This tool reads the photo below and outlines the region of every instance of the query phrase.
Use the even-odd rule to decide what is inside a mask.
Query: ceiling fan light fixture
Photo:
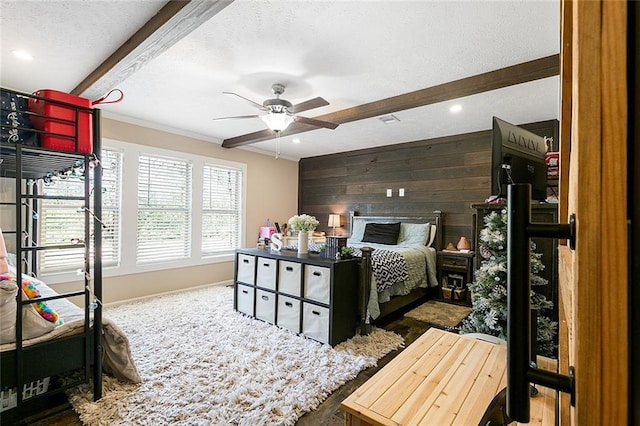
[[[289,114],[283,113],[277,113],[269,112],[271,113],[259,116],[271,130],[278,132],[284,131],[294,120]]]

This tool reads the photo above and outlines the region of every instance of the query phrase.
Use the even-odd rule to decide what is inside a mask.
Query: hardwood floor
[[[50,398],[28,406],[21,413],[11,410],[0,414],[0,425],[63,426],[81,426],[82,424],[63,394],[57,394]],[[321,425],[332,426],[344,425],[345,419],[344,411],[340,407],[341,402],[398,354],[402,350],[397,350],[387,355],[380,360],[377,366],[363,371],[353,380],[347,383],[333,393],[314,411],[306,414],[298,420],[297,425],[302,426],[317,426]],[[428,324],[408,317],[400,315],[393,318],[389,318],[376,326],[401,334],[405,341],[405,348],[432,326]]]

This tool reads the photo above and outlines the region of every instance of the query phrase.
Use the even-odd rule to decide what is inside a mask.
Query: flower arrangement
[[[302,231],[306,232],[315,230],[319,223],[319,221],[315,217],[305,214],[300,215],[296,215],[292,217],[288,220],[288,224],[292,227],[293,230]]]

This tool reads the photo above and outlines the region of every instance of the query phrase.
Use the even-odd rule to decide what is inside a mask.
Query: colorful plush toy
[[[59,317],[58,313],[44,302],[34,302],[32,305],[38,314],[43,318],[48,321],[59,325],[63,324],[63,320]],[[28,299],[34,299],[40,297],[40,292],[30,280],[23,276],[21,287],[24,294],[26,295]],[[4,274],[0,274],[0,281],[8,280],[16,282],[16,275]]]

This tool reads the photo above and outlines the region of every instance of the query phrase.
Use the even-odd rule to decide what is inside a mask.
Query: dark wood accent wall
[[[299,165],[299,185],[298,212],[315,216],[320,222],[318,230],[331,231],[327,226],[329,213],[341,214],[342,227],[335,234],[348,235],[350,231],[348,221],[350,210],[363,215],[420,215],[441,209],[445,214],[444,225],[444,245],[451,241],[455,245],[461,236],[465,236],[473,243],[473,213],[472,204],[481,203],[491,195],[491,130],[483,131],[328,155],[301,159]],[[551,136],[557,141],[558,124],[556,120],[521,125],[536,134]],[[394,195],[390,198],[386,196],[387,189],[392,189]],[[399,197],[399,188],[404,188],[405,196]]]

